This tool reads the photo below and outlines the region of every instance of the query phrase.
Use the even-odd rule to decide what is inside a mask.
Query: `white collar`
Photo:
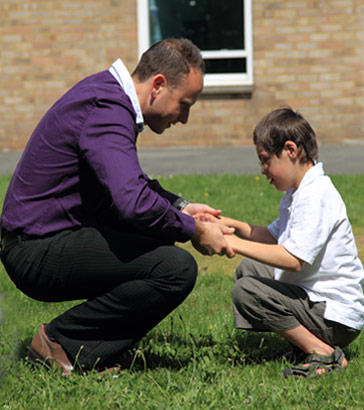
[[[308,170],[304,176],[300,184],[300,186],[304,186],[309,184],[317,178],[317,177],[322,176],[324,175],[324,171],[322,162],[317,162],[319,163],[315,163],[315,165]]]
[[[143,131],[144,127],[144,121],[139,102],[134,85],[131,77],[126,67],[119,57],[112,65],[109,70],[109,71],[118,82],[122,88],[129,97],[132,103],[134,109],[136,113],[136,129],[137,133]]]
[[[310,184],[319,177],[325,175],[324,171],[323,164],[322,162],[316,162],[314,166],[309,169],[305,174],[299,185],[298,189],[294,192],[292,187],[290,190],[286,191],[291,193],[292,197],[295,197],[297,193],[301,190],[306,186]]]

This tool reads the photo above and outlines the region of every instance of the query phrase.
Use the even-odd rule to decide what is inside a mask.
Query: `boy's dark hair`
[[[187,76],[190,72],[191,68],[198,70],[203,74],[205,73],[205,65],[200,50],[190,40],[183,38],[167,38],[152,45],[148,50],[144,52],[137,66],[132,74],[138,81],[142,82],[154,75],[161,73],[165,76],[170,87],[174,88],[178,86],[183,77]]]
[[[310,125],[303,116],[289,107],[285,107],[273,111],[265,116],[259,121],[254,130],[253,135],[254,144],[262,146],[264,150],[271,154],[275,154],[279,157],[286,141],[291,141],[295,143],[299,150],[299,158],[301,163],[316,162],[318,158],[318,148],[315,133]]]

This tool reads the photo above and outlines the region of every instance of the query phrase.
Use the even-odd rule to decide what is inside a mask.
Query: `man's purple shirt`
[[[26,147],[9,186],[5,199],[1,221],[2,227],[7,231],[20,230],[29,235],[42,236],[53,232],[85,226],[99,226],[105,223],[111,223],[115,229],[122,230],[127,229],[162,239],[185,242],[194,235],[195,223],[193,218],[178,211],[172,205],[178,197],[162,188],[156,180],[150,180],[142,170],[137,157],[135,112],[129,98],[108,70],[84,79],[73,87],[51,107],[35,129]]]

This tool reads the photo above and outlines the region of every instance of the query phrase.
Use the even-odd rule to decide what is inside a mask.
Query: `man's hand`
[[[230,235],[234,233],[234,229],[214,223],[207,222],[203,222],[196,220],[196,228],[195,233],[191,240],[194,247],[201,253],[205,255],[214,255],[212,254],[227,255],[230,259],[236,255],[228,243],[224,235]]]
[[[221,210],[217,210],[213,208],[206,204],[194,203],[190,203],[186,205],[186,207],[181,211],[191,216],[193,216],[197,214],[210,214],[216,217],[220,215],[221,214]]]

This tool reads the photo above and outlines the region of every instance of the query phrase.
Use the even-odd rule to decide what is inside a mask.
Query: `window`
[[[251,92],[253,85],[252,38],[252,15],[251,6],[252,0],[162,0],[138,0],[138,24],[139,50],[140,54],[157,41],[169,37],[185,37],[190,39],[201,49],[206,65],[206,71],[204,93],[222,93]]]

